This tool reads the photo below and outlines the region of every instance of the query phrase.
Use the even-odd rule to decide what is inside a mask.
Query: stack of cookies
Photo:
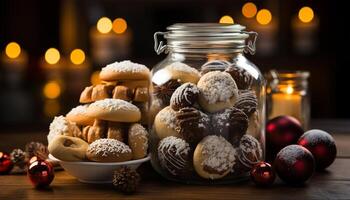
[[[113,63],[103,68],[100,73],[101,84],[86,87],[82,92],[80,98],[81,105],[74,108],[65,116],[55,117],[53,121],[50,125],[50,131],[48,135],[49,150],[52,155],[60,160],[69,161],[82,161],[87,160],[99,162],[119,162],[144,158],[147,154],[148,148],[148,133],[143,125],[147,122],[147,111],[149,95],[150,73],[146,66],[128,61],[122,61]]]
[[[226,61],[215,60],[204,64],[200,71],[184,63],[178,62],[173,63],[166,67],[155,72],[152,78],[153,87],[150,111],[150,117],[155,111],[152,129],[153,135],[152,139],[154,156],[158,169],[169,176],[178,179],[196,178],[201,179],[220,179],[243,175],[255,164],[262,159],[263,155],[260,141],[261,130],[258,109],[258,99],[254,88],[254,79],[250,73]]]

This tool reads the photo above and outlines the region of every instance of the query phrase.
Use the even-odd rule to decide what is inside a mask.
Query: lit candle
[[[298,15],[298,16],[293,17],[292,22],[292,27],[294,39],[293,41],[293,45],[295,49],[298,53],[307,54],[311,53],[316,49],[317,41],[317,33],[319,26],[319,21],[317,17],[314,13],[311,7],[304,7],[299,10]]]
[[[131,32],[127,28],[127,24],[125,20],[121,18],[117,18],[112,22],[108,17],[103,17],[98,20],[96,27],[92,27],[90,33],[90,37],[92,46],[91,50],[93,59],[96,63],[100,65],[104,65],[109,63],[115,61],[115,59],[121,59],[125,58],[129,55],[130,51]]]
[[[6,75],[5,77],[10,85],[17,85],[21,80],[23,75],[23,71],[27,68],[28,62],[28,56],[26,52],[22,49],[21,48],[19,44],[15,42],[10,42],[6,47],[4,53],[3,51],[1,59]]]
[[[276,36],[277,26],[277,20],[273,18],[272,14],[271,13],[268,9],[262,9],[257,12],[256,17],[256,22],[257,22],[253,28],[259,35],[258,36],[259,38],[256,43],[257,47],[257,53],[265,56],[270,55],[275,51],[277,44]]]
[[[83,50],[79,49],[74,49],[70,54],[70,61],[67,70],[68,79],[67,83],[70,86],[66,88],[70,90],[67,92],[74,92],[72,93],[80,92],[88,82],[90,67],[91,66]]]
[[[278,93],[272,94],[272,110],[270,115],[269,118],[273,118],[282,115],[289,115],[294,117],[301,121],[303,120],[302,117],[302,97],[300,94],[294,93],[294,91],[293,87],[289,85],[290,86],[287,86],[283,93]]]
[[[61,58],[60,53],[56,48],[49,48],[45,53],[44,57],[40,60],[40,65],[43,70],[44,70],[46,77],[47,80],[51,80],[56,79],[61,80],[63,77],[63,69],[65,65],[65,60]]]

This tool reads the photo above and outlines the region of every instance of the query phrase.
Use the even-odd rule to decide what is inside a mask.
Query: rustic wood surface
[[[317,172],[305,185],[294,187],[285,184],[278,179],[272,187],[266,188],[259,188],[249,181],[237,184],[208,186],[190,185],[185,185],[164,180],[153,171],[149,163],[142,166],[140,170],[143,176],[143,180],[139,188],[138,192],[132,195],[124,195],[114,190],[111,185],[91,185],[81,183],[64,171],[59,171],[55,173],[56,176],[50,188],[45,190],[38,190],[33,188],[25,175],[0,175],[0,200],[19,199],[30,199],[34,200],[49,199],[65,199],[63,200],[78,199],[92,200],[102,199],[106,200],[111,199],[199,199],[284,199],[290,199],[294,200],[299,199],[350,199],[350,132],[345,131],[333,135],[337,143],[338,152],[336,161],[325,172]],[[45,133],[7,133],[9,134],[0,133],[0,150],[5,151],[17,147],[23,147],[26,142],[34,140],[39,141],[45,141]]]

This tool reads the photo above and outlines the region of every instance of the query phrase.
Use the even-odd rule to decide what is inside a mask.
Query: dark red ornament
[[[53,181],[54,177],[54,170],[52,166],[49,162],[40,159],[36,159],[36,160],[30,163],[28,167],[27,175],[34,187],[35,186],[37,188],[41,188],[49,186],[52,181]]]
[[[315,170],[315,162],[313,156],[310,151],[303,147],[299,145],[289,145],[281,150],[278,154],[274,162],[274,168],[278,176],[284,181],[291,184],[301,184],[307,180],[311,177]]]
[[[297,142],[299,138],[304,132],[301,126],[301,123],[296,119],[290,116],[280,116],[275,118],[274,118],[267,122],[266,127],[266,138],[267,160],[272,161],[273,161],[277,153],[283,148],[291,144],[297,144]]]
[[[316,167],[317,170],[322,170],[326,168],[331,165],[334,161],[336,157],[337,151],[334,139],[333,138],[330,134],[324,131],[316,129],[314,129],[306,132],[302,135],[298,142],[298,144],[303,146],[309,150],[313,155],[315,159]]]
[[[250,172],[250,176],[252,180],[256,185],[261,186],[268,186],[272,185],[275,179],[275,173],[272,167],[269,163],[265,162],[259,162],[252,168]]]
[[[11,171],[14,165],[10,158],[9,154],[2,152],[0,152],[0,175],[7,174]]]

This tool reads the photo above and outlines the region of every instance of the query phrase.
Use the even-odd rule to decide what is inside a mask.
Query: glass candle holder
[[[268,82],[267,89],[267,118],[270,119],[282,115],[288,115],[294,117],[300,121],[304,129],[307,130],[309,125],[310,115],[310,105],[308,87],[308,82],[309,72],[305,71],[284,71],[270,70],[268,74],[266,74],[266,78]]]

